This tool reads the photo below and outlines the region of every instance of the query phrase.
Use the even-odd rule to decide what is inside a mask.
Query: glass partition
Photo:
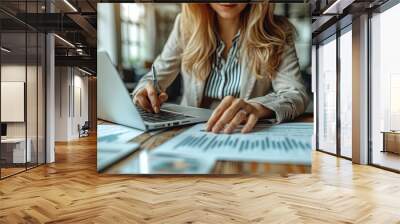
[[[30,157],[27,163],[27,168],[33,167],[37,165],[37,159],[38,155],[37,151],[38,147],[38,141],[37,136],[38,128],[38,100],[37,102],[38,94],[38,90],[37,86],[38,82],[38,64],[37,66],[38,58],[38,51],[37,47],[38,43],[38,37],[37,33],[33,32],[29,32],[27,35],[27,50],[28,54],[27,69],[27,76],[26,87],[27,91],[26,100],[27,122],[27,151],[30,151],[29,156]]]
[[[46,149],[45,138],[45,123],[46,125],[45,116],[45,111],[46,87],[45,81],[46,81],[45,75],[46,55],[45,47],[46,43],[45,34],[39,32],[38,37],[38,56],[37,73],[38,71],[37,78],[37,117],[37,161],[38,165],[45,163],[46,159],[46,154],[45,147]]]
[[[1,119],[2,126],[1,153],[2,168],[1,173],[3,177],[9,176],[22,171],[26,170],[26,162],[30,162],[30,142],[27,140],[26,109],[27,73],[27,67],[26,63],[27,57],[27,50],[26,46],[27,36],[25,32],[16,32],[4,33],[4,31],[1,35],[2,54],[1,59]]]
[[[4,178],[11,175],[21,172],[45,162],[45,68],[45,61],[46,57],[45,46],[46,42],[44,34],[32,27],[18,20],[11,15],[0,12],[0,45],[1,49],[0,66],[0,88],[1,92],[0,103],[1,138],[0,151],[0,178]],[[37,1],[31,2],[22,1],[18,2],[1,2],[0,6],[13,6],[17,5],[18,16],[23,16],[25,12],[32,13],[39,13],[43,11],[44,1]]]

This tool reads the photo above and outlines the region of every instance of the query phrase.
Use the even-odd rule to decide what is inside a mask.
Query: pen
[[[152,73],[153,81],[153,85],[155,88],[157,92],[157,94],[160,94],[161,91],[158,83],[156,70],[154,64],[152,66]]]

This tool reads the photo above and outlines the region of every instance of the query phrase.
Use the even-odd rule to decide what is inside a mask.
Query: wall
[[[88,77],[86,76],[76,68],[68,67],[56,67],[55,87],[55,141],[67,141],[79,138],[78,125],[83,125],[88,119]]]
[[[88,78],[86,75],[85,77],[81,76],[82,73],[78,75],[74,74],[74,79],[73,86],[74,84],[73,101],[73,106],[72,111],[73,119],[71,124],[72,128],[72,136],[75,137],[79,137],[78,126],[78,124],[83,125],[88,119]]]
[[[25,82],[25,66],[19,65],[2,65],[1,68],[1,81],[18,81]],[[7,123],[7,137],[25,137],[25,123],[17,122],[19,123]],[[5,110],[7,108],[1,108],[1,110]],[[30,67],[27,69],[29,70],[32,68]],[[30,95],[32,94],[27,94]]]
[[[25,81],[25,65],[1,65],[1,82],[14,81],[18,81],[27,83],[27,106],[28,110],[27,117],[28,133],[32,131],[36,130],[36,124],[37,116],[36,112],[37,106],[36,84],[37,82],[36,77],[32,77],[36,75],[36,66],[28,66],[27,69],[28,78],[28,82]],[[15,123],[7,123],[7,137],[25,137],[25,123],[19,122]],[[41,109],[43,101],[39,101],[39,107]],[[39,74],[41,74],[41,68],[39,68]],[[1,110],[6,109],[5,107]]]
[[[69,117],[69,96],[68,94],[69,90],[70,78],[68,74],[70,73],[68,67],[56,67],[55,70],[55,141],[62,141],[68,139],[69,128],[68,121],[67,117]]]
[[[25,122],[7,122],[7,138],[25,138],[25,134],[31,141],[31,148],[32,162],[36,162],[37,159],[40,159],[37,162],[42,163],[44,162],[44,139],[45,129],[44,120],[44,82],[41,65],[37,67],[29,65],[27,66],[19,64],[3,64],[1,67],[1,82],[13,81],[24,82],[26,85],[26,118]],[[7,108],[1,108],[1,110],[7,110]],[[36,156],[38,152],[40,156]]]

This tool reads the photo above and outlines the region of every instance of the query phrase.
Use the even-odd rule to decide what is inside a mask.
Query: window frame
[[[320,148],[319,138],[320,134],[319,125],[319,106],[320,100],[317,91],[316,98],[316,122],[316,151],[322,152],[331,155],[348,160],[352,161],[352,158],[342,155],[341,151],[341,129],[340,106],[341,102],[340,91],[341,72],[340,59],[340,41],[341,36],[348,32],[352,32],[352,22],[348,22],[348,24],[346,24],[342,27],[336,26],[336,31],[330,35],[320,40],[315,44],[316,48],[315,63],[316,61],[316,90],[318,91],[320,85],[319,63],[319,49],[321,44],[325,44],[331,41],[336,41],[336,95],[336,152],[334,153],[325,150]],[[349,17],[345,17],[340,20],[336,21],[339,23],[344,20],[344,21],[348,21]]]
[[[368,80],[368,109],[367,113],[368,119],[368,148],[367,157],[368,165],[379,168],[385,170],[397,173],[400,173],[400,170],[399,170],[382,165],[373,162],[373,134],[372,125],[373,121],[372,104],[372,75],[373,77],[372,56],[373,53],[372,48],[372,43],[373,39],[372,30],[372,20],[375,14],[381,14],[399,4],[400,4],[400,0],[389,0],[381,5],[373,9],[367,11],[368,17],[368,29],[367,33],[368,43],[368,72],[367,76]]]
[[[400,173],[400,170],[395,169],[374,163],[373,164],[372,119],[372,36],[371,21],[374,13],[383,13],[388,10],[397,5],[400,4],[400,0],[389,0],[377,7],[372,9],[367,9],[361,14],[368,15],[368,21],[366,38],[367,38],[367,88],[368,92],[367,99],[367,117],[368,121],[367,126],[367,138],[368,144],[367,151],[367,165],[379,168],[385,170],[397,173]],[[315,60],[317,63],[319,59],[318,49],[320,44],[336,34],[336,44],[339,49],[340,47],[340,36],[349,31],[346,31],[347,27],[352,26],[352,21],[341,27],[342,20],[346,19],[346,16],[340,19],[331,27],[330,27],[325,30],[331,29],[336,26],[336,33],[327,36],[325,32],[315,38],[317,40],[312,44],[316,47]],[[340,140],[340,133],[341,129],[340,124],[340,117],[337,116],[337,123],[338,127],[336,136],[337,140],[336,144],[338,148],[336,154],[334,153],[327,152],[319,148],[319,127],[318,129],[319,117],[318,108],[320,99],[316,93],[316,125],[316,150],[321,152],[352,161],[354,159],[341,155]],[[316,89],[318,90],[320,84],[319,77],[319,66],[316,62]],[[341,73],[340,62],[336,62],[339,68],[337,71],[337,80],[336,85],[340,85],[340,71]],[[340,115],[340,93],[337,96],[337,115]],[[340,48],[336,55],[340,59]],[[337,89],[340,91],[340,86]],[[322,38],[319,36],[325,36]],[[330,30],[331,34],[332,30]]]

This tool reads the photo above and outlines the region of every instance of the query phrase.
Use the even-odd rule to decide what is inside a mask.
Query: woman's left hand
[[[211,131],[215,133],[218,133],[222,131],[225,133],[231,133],[241,124],[245,124],[241,130],[242,133],[246,133],[250,131],[254,128],[256,124],[259,119],[264,118],[272,117],[273,111],[257,103],[250,103],[240,98],[236,98],[232,96],[225,97],[214,111],[208,121],[205,127],[206,131]]]

